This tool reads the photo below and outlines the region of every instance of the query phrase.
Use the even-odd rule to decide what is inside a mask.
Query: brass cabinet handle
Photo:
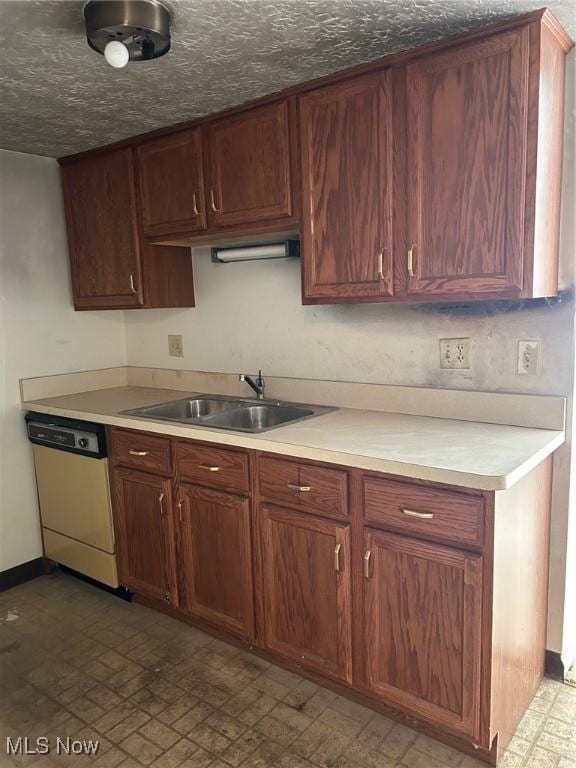
[[[416,246],[413,244],[408,248],[407,255],[407,270],[410,277],[414,277],[414,271],[413,260],[414,250]]]
[[[135,282],[134,273],[130,273],[129,277],[130,283],[130,289],[132,293],[137,293],[136,287],[135,286]]]
[[[212,472],[217,472],[221,470],[221,466],[211,465],[201,464],[198,466],[203,469]]]
[[[370,568],[371,550],[367,550],[364,554],[363,558],[364,574],[365,579],[370,579]]]
[[[409,509],[403,508],[401,509],[401,513],[407,516],[412,517],[423,519],[430,519],[434,518],[434,513],[421,512]]]
[[[163,502],[165,494],[163,492],[161,493],[160,493],[158,501],[159,501],[160,513],[161,516],[164,516],[165,513],[164,508]]]
[[[311,486],[305,485],[301,485],[289,483],[286,484],[289,489],[294,490],[300,492],[307,492],[311,491]]]
[[[178,507],[178,511],[179,523],[183,523],[182,509],[183,501],[182,499],[179,499],[177,506]]]
[[[340,572],[340,557],[341,543],[337,543],[335,546],[334,551],[334,567],[336,572]]]
[[[220,209],[216,206],[215,197],[215,193],[214,188],[210,188],[210,198],[212,211],[220,213]]]
[[[141,451],[133,449],[129,449],[128,453],[133,456],[137,456],[142,457],[146,456],[150,453],[147,451]]]
[[[193,211],[195,215],[199,215],[199,210],[197,206],[197,199],[196,192],[193,192],[192,200],[193,204]]]
[[[377,262],[377,271],[379,281],[384,279],[383,266],[383,260],[384,252],[383,250],[379,252]]]

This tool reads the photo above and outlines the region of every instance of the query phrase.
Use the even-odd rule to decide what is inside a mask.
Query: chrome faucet
[[[239,374],[239,380],[248,384],[253,390],[255,392],[258,399],[264,399],[265,382],[260,369],[258,375],[258,376],[255,380],[250,376],[246,374]]]

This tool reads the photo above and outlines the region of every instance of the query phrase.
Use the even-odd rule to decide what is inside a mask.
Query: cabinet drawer
[[[172,469],[170,439],[158,436],[131,430],[111,429],[110,453],[115,464],[166,475],[171,475]]]
[[[418,533],[431,537],[467,545],[482,546],[484,537],[483,498],[461,493],[414,485],[406,483],[372,477],[364,477],[363,482],[364,518],[367,523],[386,526],[399,531]]]
[[[241,451],[198,445],[188,441],[178,443],[176,448],[177,464],[181,479],[195,481],[202,484],[244,492],[249,492],[249,475],[248,454]]]
[[[292,507],[305,509],[331,517],[342,518],[347,517],[347,474],[345,470],[327,468],[275,458],[263,457],[259,464],[259,486],[261,496],[269,501],[287,504]]]

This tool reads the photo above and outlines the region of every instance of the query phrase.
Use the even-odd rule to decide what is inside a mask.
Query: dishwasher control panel
[[[34,443],[70,452],[101,458],[106,455],[106,448],[105,431],[104,426],[87,422],[79,422],[58,417],[50,417],[43,414],[35,414],[29,413],[26,417],[28,437]]]

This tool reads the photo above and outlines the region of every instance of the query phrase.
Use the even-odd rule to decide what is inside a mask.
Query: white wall
[[[58,165],[55,160],[0,150],[0,406],[1,410],[0,453],[0,571],[41,556],[37,506],[30,447],[26,438],[22,413],[20,409],[19,378],[118,365],[125,363],[125,344],[122,312],[74,312],[71,302],[68,260]]]
[[[224,372],[253,371],[261,367],[269,376],[286,376],[420,386],[435,386],[502,391],[535,392],[564,395],[569,391],[572,379],[566,353],[566,341],[571,339],[569,328],[573,305],[571,301],[545,306],[516,308],[510,311],[497,311],[493,304],[478,303],[467,313],[431,306],[367,305],[305,306],[301,305],[299,261],[250,262],[230,264],[213,264],[205,247],[193,252],[197,305],[195,309],[130,311],[125,313],[128,363],[134,365]],[[472,367],[470,371],[447,371],[439,369],[439,341],[440,337],[470,337],[472,344]],[[543,343],[541,376],[517,375],[517,340],[540,339]],[[167,334],[183,334],[184,358],[168,356]]]

